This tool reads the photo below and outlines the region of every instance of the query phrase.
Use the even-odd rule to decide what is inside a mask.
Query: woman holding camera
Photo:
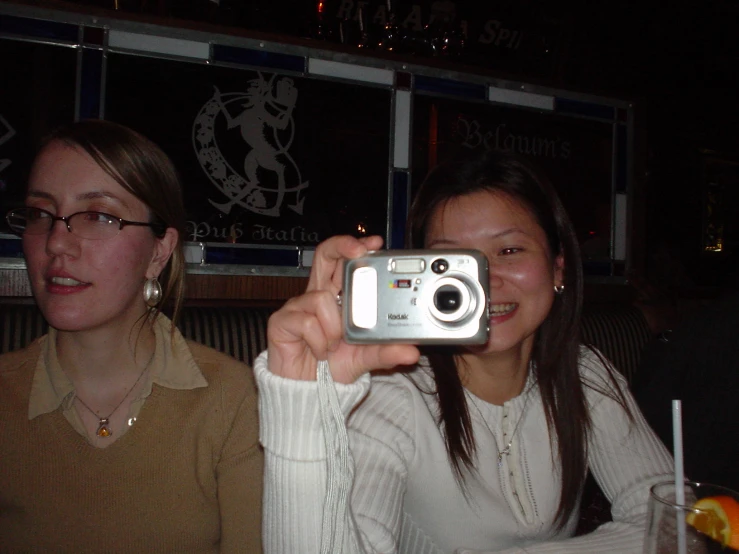
[[[489,260],[490,332],[486,345],[447,348],[395,344],[351,345],[345,343],[337,297],[341,291],[343,262],[381,247],[381,238],[333,237],[318,247],[306,294],[289,301],[269,322],[269,348],[254,364],[260,390],[261,439],[266,451],[264,540],[266,552],[373,552],[438,553],[467,552],[544,553],[641,552],[649,486],[672,473],[671,456],[645,423],[620,375],[596,352],[578,344],[578,326],[582,297],[582,270],[574,231],[561,203],[549,184],[518,158],[503,153],[489,152],[440,165],[430,174],[415,199],[408,222],[412,248],[469,248],[483,251]],[[590,534],[573,538],[584,479],[589,468],[612,503],[613,520]]]
[[[183,300],[185,263],[183,247],[184,209],[179,180],[173,164],[155,144],[128,128],[104,121],[83,121],[57,130],[39,151],[31,171],[24,207],[11,210],[6,217],[11,228],[22,236],[24,254],[36,303],[50,325],[49,333],[26,348],[0,356],[0,552],[260,552],[263,457],[258,442],[256,389],[249,368],[224,354],[184,339],[174,324]],[[173,321],[159,312],[164,303],[173,307]]]

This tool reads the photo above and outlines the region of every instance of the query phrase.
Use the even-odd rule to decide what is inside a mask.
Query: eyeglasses
[[[78,212],[67,216],[56,216],[41,208],[26,207],[11,210],[7,213],[6,219],[12,231],[20,235],[41,235],[49,233],[55,221],[63,221],[68,231],[81,238],[93,240],[104,240],[109,239],[117,235],[123,227],[131,225],[151,227],[157,237],[162,237],[166,229],[166,225],[162,223],[138,222],[125,220],[103,212],[91,211]]]

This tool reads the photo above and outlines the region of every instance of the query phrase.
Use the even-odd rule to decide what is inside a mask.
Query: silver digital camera
[[[363,257],[347,261],[344,267],[342,304],[344,327],[344,340],[351,344],[394,343],[421,344],[482,344],[487,341],[489,328],[489,283],[487,258],[478,250],[446,249],[428,250],[392,250],[371,252]]]

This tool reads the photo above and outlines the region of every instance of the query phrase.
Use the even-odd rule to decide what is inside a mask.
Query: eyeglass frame
[[[154,234],[157,238],[161,238],[165,235],[167,226],[165,222],[140,222],[128,220],[115,216],[106,212],[91,210],[87,210],[76,212],[67,216],[56,216],[47,210],[40,208],[26,206],[24,207],[12,209],[7,212],[5,218],[11,230],[16,234],[21,236],[26,234],[27,230],[20,232],[16,230],[10,222],[10,218],[13,213],[21,211],[35,210],[48,214],[50,222],[48,230],[43,233],[28,233],[37,236],[50,233],[56,221],[62,221],[69,233],[86,240],[106,240],[118,235],[123,228],[127,226],[144,226],[152,228]],[[118,221],[119,225],[117,234],[108,237],[97,239],[91,239],[77,235],[72,229],[69,222],[70,219],[80,214],[90,214],[88,213],[102,215],[113,220]]]

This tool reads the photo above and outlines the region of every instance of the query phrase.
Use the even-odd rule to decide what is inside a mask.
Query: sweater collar
[[[172,334],[172,322],[161,313],[153,324],[156,340],[155,352],[148,378],[138,398],[142,400],[150,395],[154,384],[170,389],[189,390],[208,386],[207,382],[194,359],[185,339],[177,328]],[[67,410],[75,399],[74,385],[62,369],[57,356],[56,345],[57,330],[49,328],[48,335],[41,340],[41,354],[38,359],[34,373],[29,400],[29,420],[43,414],[52,412],[61,406]]]

